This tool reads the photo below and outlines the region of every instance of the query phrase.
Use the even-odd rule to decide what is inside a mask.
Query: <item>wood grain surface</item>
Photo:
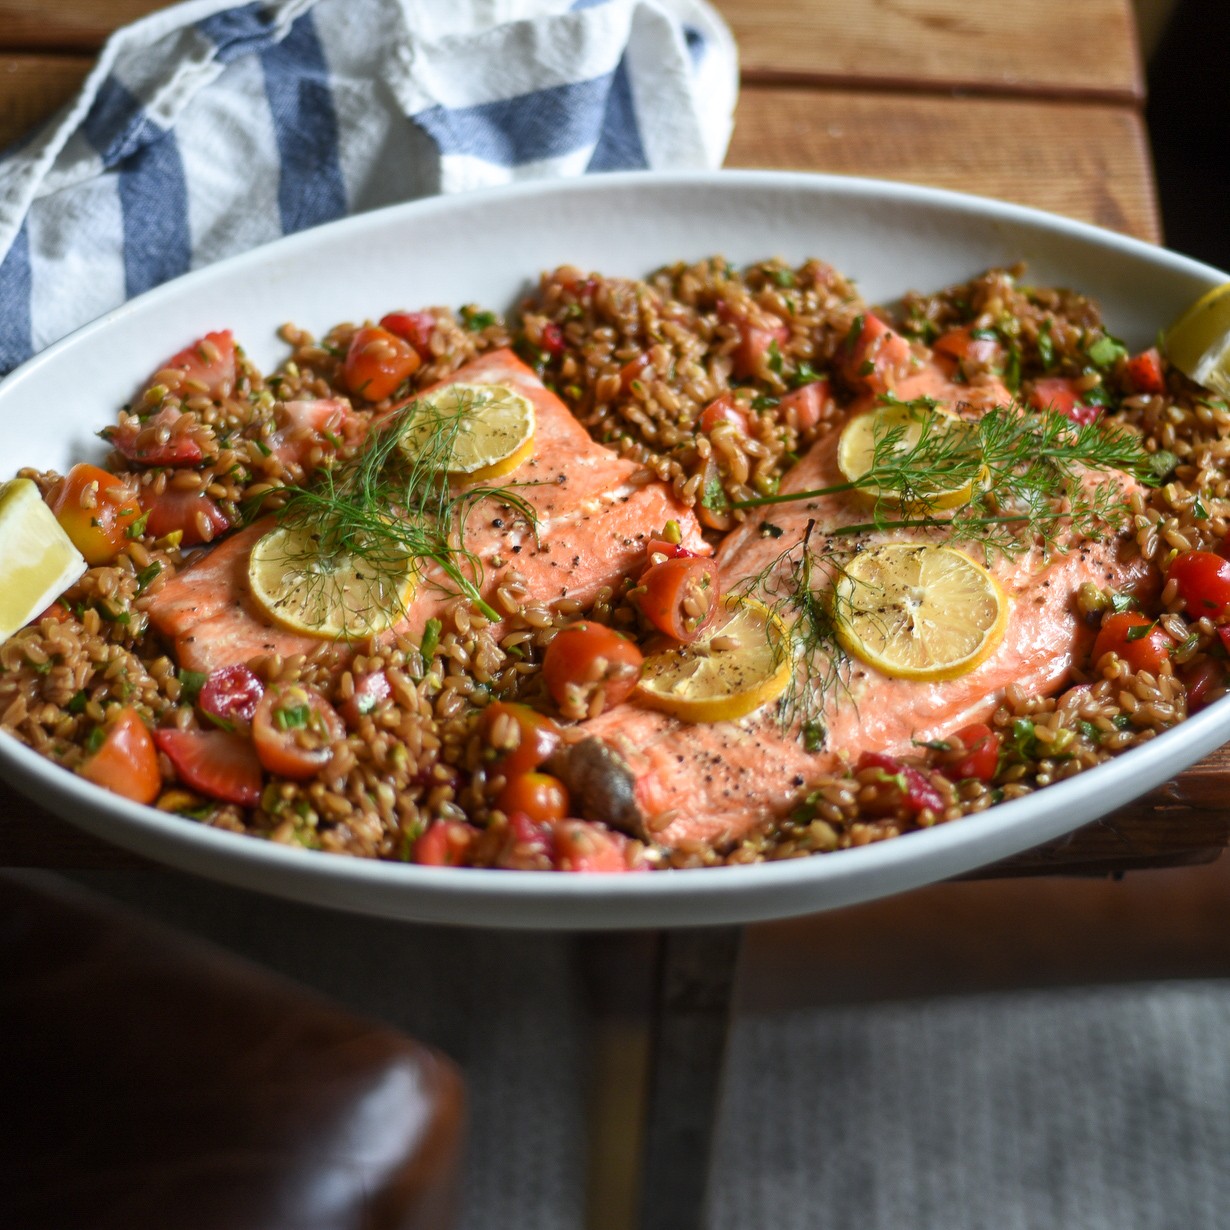
[[[1144,121],[1134,108],[1074,101],[978,98],[962,100],[926,95],[747,85],[742,91],[727,165],[841,173],[927,184],[1034,206],[1155,242],[1162,237]]]
[[[1131,0],[865,0],[856,6],[820,0],[714,0],[736,34],[744,81],[789,80],[864,88],[887,85],[908,90],[996,92],[1065,97],[1098,97],[1123,102],[1141,102],[1144,91]]]

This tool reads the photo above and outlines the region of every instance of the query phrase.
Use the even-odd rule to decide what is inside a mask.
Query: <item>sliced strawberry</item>
[[[411,860],[418,864],[432,866],[461,866],[467,863],[472,848],[479,835],[475,827],[462,821],[440,820],[431,824],[415,842],[411,854]]]
[[[192,789],[222,801],[252,808],[259,803],[263,784],[263,770],[252,743],[248,738],[224,731],[201,731],[166,728],[153,732],[158,747],[170,760],[182,782]]]
[[[188,428],[196,421],[173,406],[166,406],[144,423],[133,422],[104,430],[102,434],[124,457],[135,464],[145,466],[191,466],[200,462],[204,454],[201,444]]]
[[[184,396],[205,392],[216,400],[229,395],[234,387],[236,376],[235,349],[231,330],[209,332],[197,342],[172,357],[157,374],[172,391]]]
[[[147,524],[147,532],[158,539],[178,531],[182,534],[181,546],[199,545],[213,540],[230,528],[230,522],[214,500],[202,490],[185,491],[169,488],[154,499]]]

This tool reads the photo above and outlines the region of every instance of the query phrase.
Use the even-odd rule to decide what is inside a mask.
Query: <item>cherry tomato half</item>
[[[1194,619],[1205,617],[1216,619],[1230,612],[1230,561],[1210,551],[1191,550],[1176,555],[1167,572],[1167,579],[1175,581],[1187,613]]]
[[[701,412],[699,423],[700,429],[707,434],[722,424],[731,424],[738,435],[745,437],[750,435],[749,420],[747,414],[735,401],[731,393],[726,392],[708,403]]]
[[[1091,661],[1095,666],[1105,654],[1112,652],[1135,672],[1146,671],[1156,675],[1169,659],[1169,650],[1173,642],[1159,624],[1140,613],[1125,612],[1112,615],[1105,620],[1094,643]]]
[[[1101,407],[1083,402],[1073,380],[1066,377],[1047,377],[1036,380],[1028,398],[1029,403],[1035,410],[1042,411],[1050,410],[1066,417],[1079,425],[1085,425],[1094,422],[1101,413]]]
[[[552,718],[520,703],[497,701],[487,707],[479,722],[486,745],[491,749],[492,764],[509,777],[528,773],[538,768],[555,752],[561,740],[561,730]]]
[[[555,865],[557,870],[576,873],[609,872],[621,873],[630,871],[625,851],[627,847],[626,838],[597,823],[578,819],[564,819],[554,825],[556,854]]]
[[[638,589],[638,603],[642,612],[658,630],[683,643],[694,642],[712,622],[719,608],[721,591],[716,563],[712,558],[693,557],[667,559],[651,566],[642,574]]]
[[[222,730],[202,731],[167,728],[154,731],[154,739],[159,749],[168,757],[181,781],[192,789],[216,799],[249,807],[259,804],[263,781],[262,766],[249,738]]]
[[[179,533],[181,546],[193,546],[213,541],[230,527],[230,522],[215,501],[204,490],[181,490],[169,487],[155,497],[145,531],[156,538],[163,538],[175,533]]]
[[[80,766],[80,775],[92,782],[138,803],[149,804],[156,799],[161,789],[161,777],[154,740],[140,715],[132,707],[126,707],[111,721],[100,747]]]
[[[939,813],[945,809],[944,797],[920,770],[884,753],[867,751],[861,754],[856,766],[856,773],[861,774],[868,770],[877,770],[876,783],[892,788],[885,792],[887,796],[884,802],[890,809],[900,805],[913,812],[928,810]]]
[[[467,863],[471,850],[479,835],[475,827],[463,821],[447,820],[436,820],[420,835],[412,847],[411,860],[416,863],[429,866],[461,866]]]
[[[537,823],[547,823],[561,819],[568,815],[570,803],[569,793],[563,782],[551,775],[538,772],[528,772],[510,778],[497,799],[498,807],[507,814],[522,813]]]
[[[423,360],[431,357],[431,338],[437,323],[434,314],[428,311],[396,311],[387,314],[379,320],[380,327],[410,343]]]
[[[345,737],[345,724],[334,708],[324,697],[297,684],[275,684],[266,690],[253,716],[252,737],[260,762],[269,772],[293,779],[311,778],[331,760],[333,743]]]
[[[203,713],[223,724],[239,722],[246,724],[251,722],[264,691],[264,683],[247,665],[236,664],[212,671],[202,686],[198,698],[198,706]]]
[[[638,647],[630,640],[602,624],[584,621],[561,628],[546,650],[543,662],[543,674],[549,693],[567,716],[580,718],[588,715],[600,695],[602,708],[608,708],[630,697],[639,680],[644,659]]]
[[[1206,706],[1209,694],[1213,689],[1225,686],[1226,680],[1226,661],[1210,656],[1204,656],[1198,663],[1184,667],[1181,673],[1185,688],[1188,713],[1195,713]]]
[[[1165,389],[1165,378],[1159,351],[1156,347],[1152,347],[1132,357],[1127,362],[1127,375],[1132,386],[1137,392],[1150,393],[1162,393]]]
[[[118,477],[87,463],[78,463],[51,491],[48,502],[61,526],[90,566],[110,563],[124,546],[127,529],[141,517],[140,501]]]
[[[359,329],[353,336],[343,367],[342,374],[345,385],[351,392],[372,402],[379,402],[393,394],[401,384],[421,366],[422,360],[414,346],[386,329],[375,325]]]
[[[973,778],[983,781],[990,781],[994,776],[998,765],[1001,736],[985,723],[974,723],[956,732],[955,737],[960,740],[965,749],[956,759],[941,766],[941,771],[950,778],[958,781]]]

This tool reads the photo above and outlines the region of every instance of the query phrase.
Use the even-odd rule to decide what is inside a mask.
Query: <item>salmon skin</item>
[[[467,519],[464,544],[483,564],[482,592],[488,600],[514,569],[522,575],[530,597],[548,603],[568,597],[588,604],[602,587],[613,584],[643,564],[645,542],[660,533],[667,520],[677,521],[688,548],[708,551],[693,514],[659,481],[644,481],[644,470],[592,440],[566,407],[511,350],[498,350],[467,364],[420,396],[453,383],[506,385],[535,405],[534,455],[506,480],[536,513],[536,530],[518,519],[515,510],[490,498],[474,506]],[[321,640],[273,626],[251,602],[246,565],[253,545],[273,523],[268,519],[243,529],[207,551],[141,603],[155,628],[172,644],[180,667],[205,673],[267,654],[309,653],[321,647]],[[428,620],[439,616],[453,596],[443,572],[428,570],[397,632],[419,637]],[[338,645],[339,659],[346,657],[345,645]]]
[[[910,752],[914,741],[934,741],[992,713],[1011,683],[1039,696],[1058,689],[1094,637],[1076,608],[1075,595],[1084,582],[1140,593],[1153,582],[1130,537],[1074,544],[1067,553],[1044,556],[1039,547],[996,560],[990,567],[1010,599],[1007,630],[997,650],[977,668],[951,681],[921,682],[889,677],[854,659],[841,661],[838,680],[822,690],[813,683],[813,708],[826,735],[820,750],[806,750],[798,718],[784,727],[778,705],[770,705],[738,721],[693,725],[633,701],[605,712],[581,726],[580,735],[552,764],[585,818],[602,819],[645,840],[670,848],[686,843],[724,848],[791,811],[815,780],[865,751]],[[842,493],[761,509],[725,538],[717,554],[724,593],[767,571],[770,601],[773,577],[784,575],[783,552],[811,531],[808,548],[816,559],[888,540],[944,541],[933,531],[899,531],[826,539],[825,531],[868,521],[868,507]],[[782,491],[807,491],[846,481],[837,464],[840,425],[819,440],[783,480]],[[929,396],[948,404],[967,399],[968,389],[951,384],[933,369],[925,369],[897,385],[902,399]],[[977,401],[983,409],[1000,399],[999,389],[982,389]],[[768,520],[783,533],[767,537],[760,528]],[[1117,475],[1127,491],[1135,480]]]

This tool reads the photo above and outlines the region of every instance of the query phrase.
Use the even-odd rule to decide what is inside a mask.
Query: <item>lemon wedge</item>
[[[254,604],[275,624],[290,631],[321,639],[360,639],[388,629],[404,615],[418,580],[415,557],[394,543],[377,541],[368,552],[339,555],[322,551],[318,539],[309,526],[293,525],[275,528],[256,541],[249,558],[248,577]]]
[[[848,562],[833,588],[833,613],[838,641],[848,653],[891,677],[925,681],[953,679],[971,671],[992,654],[1004,636],[1010,602],[997,580],[982,566],[962,552],[950,547],[898,542],[863,550]]]
[[[1210,290],[1194,303],[1165,333],[1163,347],[1170,360],[1193,381],[1224,396],[1230,397],[1230,282]]]
[[[0,485],[0,644],[5,641],[37,615],[82,576],[88,566],[42,498],[35,483],[28,479],[13,479]]]
[[[728,594],[715,622],[700,640],[648,655],[637,691],[643,701],[689,722],[713,722],[738,719],[777,699],[788,685],[793,667],[789,650],[789,635],[779,618],[758,600]]]
[[[964,422],[954,414],[939,408],[926,409],[907,404],[893,403],[855,416],[846,425],[839,438],[837,461],[842,474],[851,482],[859,480],[872,470],[877,443],[893,437],[892,453],[897,456],[905,455],[918,444],[926,428],[937,431],[964,430]],[[919,483],[919,502],[935,509],[951,508],[966,503],[973,495],[973,481],[947,487],[937,485],[934,489]],[[858,497],[873,503],[884,497],[894,498],[875,485],[856,488]]]
[[[451,454],[444,462],[444,467],[453,476],[463,476],[473,482],[486,482],[512,473],[532,455],[535,429],[534,405],[527,398],[503,385],[456,383],[444,387],[424,401],[430,412],[412,418],[399,444],[410,460],[421,459],[444,433],[452,433]]]

